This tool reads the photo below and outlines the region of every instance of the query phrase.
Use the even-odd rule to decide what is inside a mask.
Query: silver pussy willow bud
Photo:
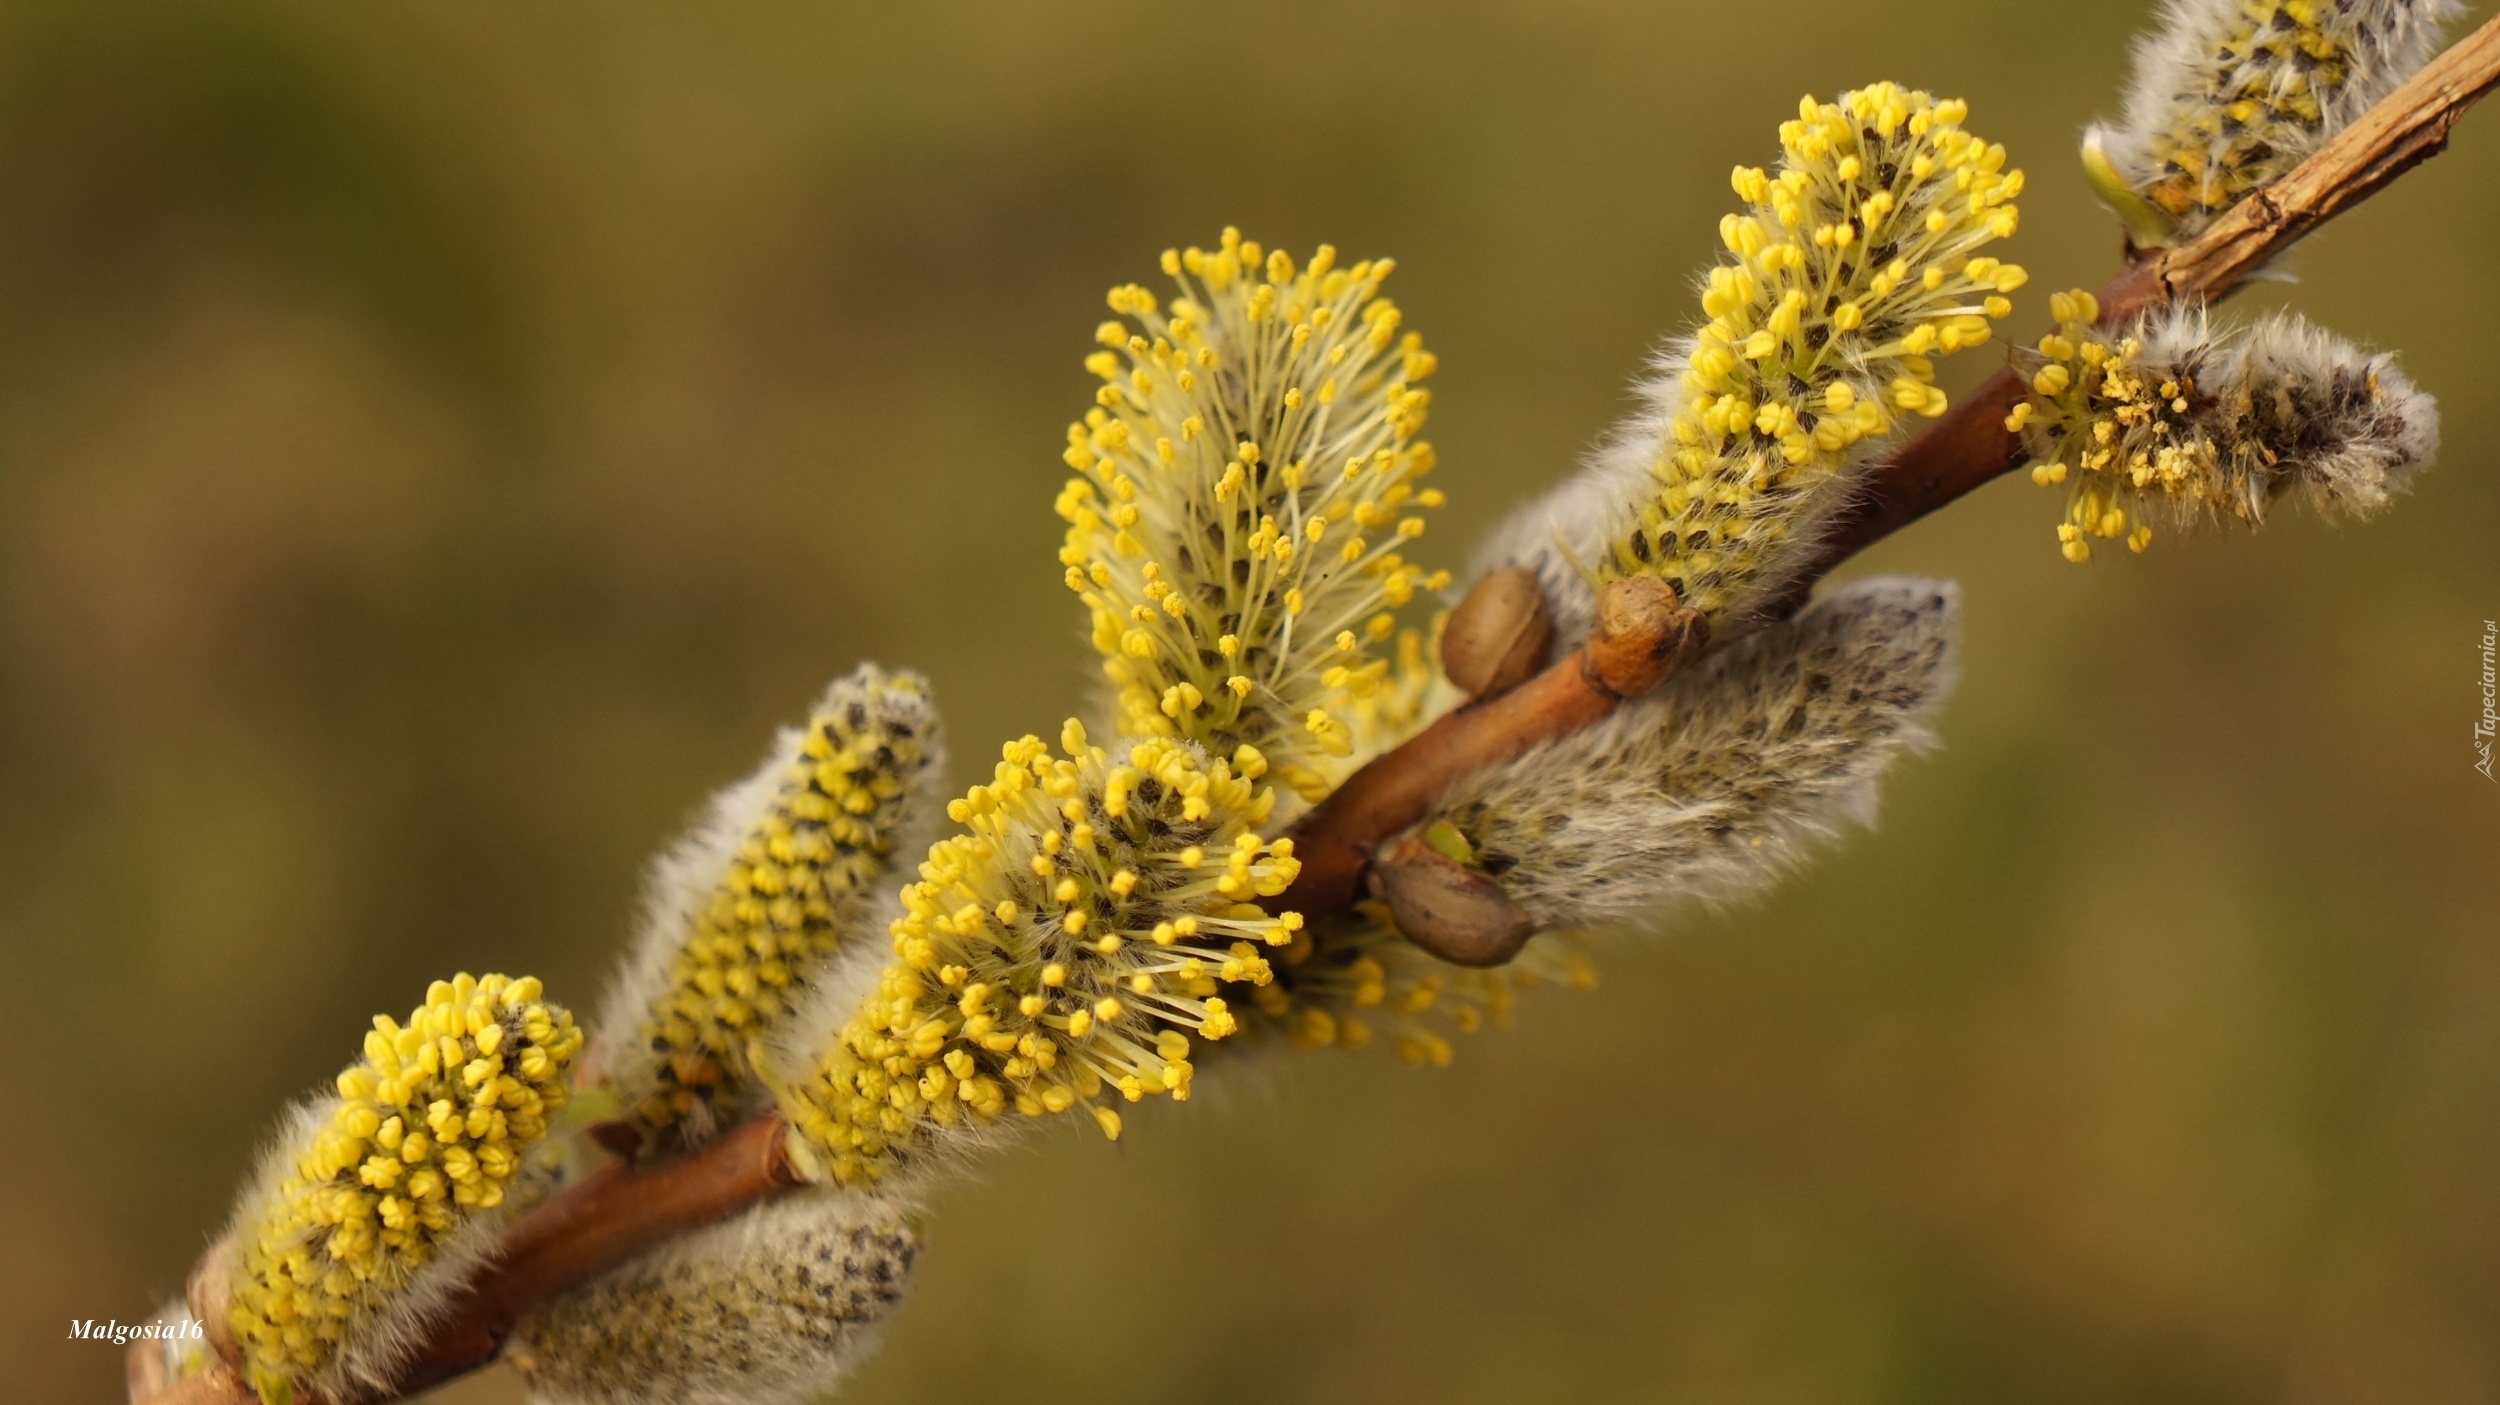
[[[918,1241],[903,1213],[888,1200],[835,1190],[793,1195],[681,1239],[549,1303],[521,1323],[507,1357],[522,1374],[537,1405],[766,1405],[813,1399],[830,1390],[874,1351],[885,1320],[904,1296]]]
[[[1463,835],[1474,858],[1542,928],[1587,929],[1641,923],[1687,900],[1722,901],[1743,896],[1795,865],[1810,846],[1849,823],[1872,821],[1875,781],[1898,753],[1932,743],[1925,723],[1953,683],[1959,594],[1951,583],[1887,578],[1840,588],[1790,622],[1765,627],[1705,657],[1701,664],[1595,726],[1547,744],[1461,785],[1439,816]]]
[[[1103,381],[1083,419],[1070,425],[1064,461],[1074,471],[1056,505],[1069,528],[1060,556],[1065,582],[1085,603],[1113,701],[1108,729],[1125,737],[1187,740],[1224,756],[1247,744],[1268,755],[1278,780],[1304,800],[1317,800],[1400,727],[1398,654],[1373,658],[1373,647],[1400,639],[1399,614],[1421,590],[1441,590],[1449,578],[1407,559],[1444,494],[1421,483],[1436,461],[1422,431],[1436,359],[1380,290],[1394,261],[1362,260],[1341,269],[1327,244],[1302,263],[1227,228],[1215,249],[1166,250],[1160,262],[1177,295],[1165,300],[1133,283],[1110,290],[1107,305],[1123,319],[1102,323],[1086,367]]]

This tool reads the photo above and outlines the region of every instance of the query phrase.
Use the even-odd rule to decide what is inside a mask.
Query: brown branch
[[[2500,18],[2494,18],[2451,47],[2341,133],[2289,175],[2237,205],[2193,243],[2152,257],[2130,272],[2146,291],[2121,290],[2139,301],[2199,296],[2212,300],[2323,223],[2373,195],[2408,170],[2445,149],[2452,129],[2467,109],[2500,84]]]
[[[408,1395],[488,1363],[528,1309],[671,1238],[798,1185],[783,1149],[784,1123],[769,1114],[737,1129],[700,1152],[644,1171],[608,1167],[533,1211],[505,1231],[498,1257],[399,1376],[392,1395]],[[1316,917],[1353,901],[1377,844],[1415,823],[1456,780],[1604,717],[1688,658],[1699,638],[1655,623],[1617,636],[1611,661],[1604,640],[1576,651],[1513,690],[1458,710],[1360,770],[1294,827],[1305,871],[1280,904]],[[2106,286],[2100,298],[2105,322],[2173,298],[2219,299],[2271,258],[2443,148],[2459,115],[2500,82],[2500,18],[2457,43],[2277,184],[2253,194],[2189,244],[2144,254]],[[2001,424],[2022,387],[2001,371],[1885,464],[1808,576],[1808,586],[1839,561],[2016,466],[2020,449]],[[143,1405],[256,1405],[257,1397],[223,1364],[183,1382],[163,1382],[135,1344],[131,1354],[130,1399]]]

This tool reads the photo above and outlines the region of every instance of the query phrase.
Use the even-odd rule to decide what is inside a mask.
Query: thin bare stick
[[[784,1123],[766,1114],[691,1156],[641,1172],[612,1167],[568,1190],[511,1226],[499,1257],[402,1373],[394,1397],[438,1384],[489,1362],[519,1318],[532,1307],[668,1239],[782,1193],[798,1182],[782,1151]],[[2461,113],[2500,83],[2500,18],[2457,43],[2277,184],[2253,194],[2189,244],[2144,254],[2106,286],[2100,298],[2105,322],[2177,297],[2218,300],[2271,258],[2442,149]],[[1375,846],[1416,821],[1455,780],[1604,717],[1634,685],[1610,686],[1583,647],[1514,690],[1456,712],[1363,768],[1294,827],[1305,872],[1281,904],[1315,917],[1353,902]],[[1809,577],[2014,467],[2020,450],[2001,422],[2022,391],[2014,376],[2000,372],[1884,465]],[[172,1384],[143,1369],[134,1343],[130,1392],[134,1405],[256,1405],[257,1399],[228,1366]],[[1649,638],[1657,680],[1690,654],[1679,646],[1662,650]]]
[[[2500,18],[2494,18],[2451,47],[2276,184],[2251,194],[2192,243],[2145,258],[2130,274],[2148,285],[2141,302],[2196,296],[2212,300],[2323,223],[2373,195],[2408,170],[2445,149],[2454,126],[2466,110],[2500,84]]]

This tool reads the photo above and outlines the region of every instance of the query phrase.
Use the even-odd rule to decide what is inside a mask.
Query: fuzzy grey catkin
[[[535,1405],[794,1405],[829,1391],[874,1350],[886,1319],[904,1297],[919,1242],[902,1209],[884,1197],[820,1190],[797,1193],[680,1239],[547,1304],[520,1324],[508,1356],[523,1377]]]
[[[702,822],[655,863],[634,948],[603,1008],[592,1069],[656,1152],[697,1145],[770,1100],[749,1062],[750,1046],[773,1035],[819,980],[837,949],[854,943],[883,947],[885,911],[877,903],[899,864],[918,858],[943,804],[939,723],[923,678],[864,665],[832,684],[803,727],[786,729],[754,775],[716,796]]]
[[[1700,665],[1595,726],[1551,742],[1462,784],[1440,811],[1472,844],[1477,862],[1544,928],[1613,928],[1649,920],[1687,900],[1727,901],[1751,892],[1800,862],[1809,847],[1851,822],[1872,822],[1875,781],[1898,753],[1931,745],[1926,722],[1954,681],[1959,590],[1948,582],[1887,578],[1843,586],[1787,623],[1772,624],[1707,655]]]
[[[2163,243],[2192,235],[2251,191],[2282,177],[2428,61],[2438,50],[2446,22],[2462,8],[2452,0],[2167,0],[2156,28],[2139,38],[2123,119],[2088,131],[2085,160],[2097,183],[2128,216],[2140,242]]]

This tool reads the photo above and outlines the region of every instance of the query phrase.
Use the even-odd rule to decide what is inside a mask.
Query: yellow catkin
[[[1650,491],[1621,521],[1600,574],[1664,577],[1695,608],[1717,613],[1759,580],[1806,512],[1831,498],[1819,491],[1850,463],[1858,443],[1891,434],[1902,416],[1936,417],[1947,405],[1934,381],[1934,357],[1987,342],[2026,274],[1978,250],[2015,232],[2022,174],[2005,168],[2006,152],[1962,130],[1965,105],[1882,83],[1821,104],[1808,97],[1780,133],[1785,157],[1778,172],[1738,167],[1731,182],[1747,207],[1721,221],[1727,258],[1709,274],[1701,305],[1709,320],[1691,340],[1677,405],[1650,471]]]
[[[2096,328],[2098,301],[2089,291],[2072,290],[2051,299],[2059,330],[2041,338],[2035,353],[2018,358],[2018,369],[2027,376],[2030,396],[2008,416],[2008,429],[2023,433],[2036,455],[2030,474],[2036,485],[2063,488],[2067,504],[2056,534],[2061,554],[2072,563],[2090,560],[2093,539],[2124,539],[2133,551],[2144,551],[2154,536],[2140,505],[2144,494],[2197,498],[2212,507],[2226,499],[2223,463],[2199,420],[2212,398],[2203,381],[2201,353],[2177,366],[2144,367],[2142,340],[2134,335],[2105,333]]]
[[[1106,1135],[1117,1137],[1121,1121],[1106,1100],[1188,1095],[1192,1041],[1224,1039],[1240,1026],[1225,987],[1253,988],[1271,979],[1265,950],[1289,943],[1303,924],[1296,913],[1268,913],[1256,901],[1281,894],[1299,871],[1290,840],[1258,836],[1274,805],[1263,756],[1245,745],[1229,760],[1208,758],[1193,744],[1156,737],[1123,745],[1119,757],[1091,745],[1074,720],[1063,729],[1061,757],[1032,736],[1007,744],[992,779],[948,808],[965,832],[935,844],[892,929],[894,960],[816,1067],[784,1092],[783,1109],[830,1178],[847,1185],[871,1180],[998,1120],[1086,1110]]]
[[[665,981],[641,1009],[634,1048],[611,1070],[618,1094],[654,1148],[699,1138],[757,1088],[747,1050],[788,1016],[824,959],[863,922],[871,893],[893,868],[893,853],[936,756],[936,720],[923,682],[914,676],[864,668],[835,684],[809,719],[759,813],[747,818],[729,862],[700,902],[668,963]]]
[[[1390,663],[1369,653],[1396,632],[1396,611],[1447,580],[1407,558],[1443,495],[1420,484],[1435,460],[1422,438],[1435,359],[1379,290],[1393,265],[1386,258],[1339,267],[1328,245],[1301,263],[1226,229],[1216,249],[1167,250],[1161,261],[1178,294],[1165,302],[1136,284],[1115,288],[1088,367],[1102,379],[1093,409],[1069,428],[1064,461],[1075,471],[1056,503],[1069,525],[1059,561],[1092,615],[1092,640],[1117,691],[1117,728],[1123,735],[1180,737],[1224,755],[1243,743],[1260,748],[1295,792],[1314,799],[1351,765],[1361,744],[1352,717],[1382,686]]]
[[[543,1001],[537,979],[463,975],[434,985],[404,1023],[379,1015],[365,1041],[364,1058],[338,1075],[334,1096],[237,1220],[227,1322],[253,1384],[266,1401],[285,1401],[298,1382],[326,1368],[401,1297],[471,1219],[499,1207],[528,1147],[547,1133],[551,1116],[565,1103],[565,1074],[583,1039],[566,1010]]]

